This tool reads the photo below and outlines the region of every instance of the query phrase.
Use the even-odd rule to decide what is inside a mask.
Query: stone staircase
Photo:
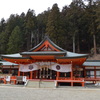
[[[55,88],[55,81],[40,81],[40,88]]]
[[[56,81],[48,81],[42,80],[44,81],[37,80],[33,81],[35,80],[28,80],[26,84],[25,83],[25,87],[38,88],[55,88],[56,87],[55,82]]]

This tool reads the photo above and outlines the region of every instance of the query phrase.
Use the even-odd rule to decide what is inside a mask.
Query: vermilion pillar
[[[23,75],[24,77],[24,73],[23,71]]]
[[[18,76],[20,76],[20,72],[18,68]],[[19,69],[19,66],[18,67]]]
[[[96,80],[96,67],[94,67],[94,77]]]
[[[18,76],[20,76],[20,71],[18,69]]]
[[[60,72],[57,72],[56,80],[58,80],[60,75]]]
[[[32,79],[33,72],[31,70],[30,75],[30,79]]]
[[[71,74],[70,72],[71,75],[71,79],[73,79],[73,65],[71,61],[72,66],[71,69]]]
[[[96,80],[96,67],[94,65],[94,77]],[[96,84],[96,81],[95,82]]]

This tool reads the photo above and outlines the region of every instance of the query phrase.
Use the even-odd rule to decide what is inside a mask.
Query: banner
[[[40,69],[46,67],[47,67],[52,70],[60,72],[71,72],[71,70],[72,64],[61,64],[46,62],[36,62],[38,63],[29,64],[23,65],[25,64],[20,64],[19,67],[19,71],[24,72],[28,72]]]
[[[71,70],[72,64],[54,64],[56,65],[52,65],[49,69],[60,72],[71,72]]]
[[[34,64],[25,64],[27,65],[21,64],[19,66],[19,71],[24,72],[28,72],[32,71],[37,70],[39,69],[39,65],[38,67],[37,65],[33,63]]]

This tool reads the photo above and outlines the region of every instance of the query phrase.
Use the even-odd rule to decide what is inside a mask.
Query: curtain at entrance
[[[53,65],[49,68],[49,69],[60,72],[71,72],[71,68],[72,64],[55,64]]]
[[[38,68],[40,67],[35,64],[29,64],[23,65],[25,64],[20,64],[19,67],[19,71],[24,72],[28,72],[36,70],[40,69]]]
[[[19,70],[20,72],[30,72],[31,71],[37,70],[43,68],[43,66],[46,67],[48,66],[48,68],[55,71],[58,71],[58,72],[71,72],[71,67],[72,67],[72,64],[57,64],[56,62],[55,64],[51,64],[50,66],[48,63],[46,66],[44,66],[45,64],[43,65],[43,64],[38,65],[38,64],[34,63],[33,64],[26,64],[26,65],[22,64],[19,65]],[[48,65],[49,65],[49,66]]]

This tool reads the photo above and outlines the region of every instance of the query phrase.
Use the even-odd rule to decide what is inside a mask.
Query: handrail
[[[84,78],[77,78],[73,77],[72,79],[69,77],[58,77],[58,80],[84,80]]]

